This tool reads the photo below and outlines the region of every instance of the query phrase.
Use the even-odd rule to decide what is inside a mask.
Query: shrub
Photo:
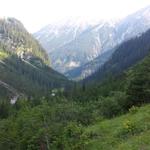
[[[129,112],[132,114],[134,114],[138,111],[138,107],[136,106],[131,106],[133,107],[129,108]]]
[[[64,139],[63,137],[64,142],[62,143],[66,143],[63,145],[65,145],[65,149],[69,149],[68,148],[72,150],[80,150],[84,149],[85,145],[89,144],[88,143],[88,138],[86,134],[84,134],[83,129],[81,125],[77,125],[76,123],[70,123],[65,127],[64,132]]]
[[[132,121],[128,120],[126,120],[123,124],[123,128],[126,133],[129,133],[134,134],[135,130],[136,130],[136,126],[135,125]]]
[[[118,131],[118,136],[119,136],[123,137],[121,136],[126,137],[132,135],[134,135],[141,132],[142,131],[141,127],[137,127],[139,126],[134,122],[130,120],[125,120],[123,123],[121,128],[119,132]]]

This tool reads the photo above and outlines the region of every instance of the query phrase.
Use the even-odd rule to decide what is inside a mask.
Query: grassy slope
[[[87,128],[86,129],[86,134],[90,134],[91,136],[89,143],[86,149],[93,150],[150,150],[150,105],[148,105],[140,108],[127,114],[110,120],[106,120],[96,124]]]

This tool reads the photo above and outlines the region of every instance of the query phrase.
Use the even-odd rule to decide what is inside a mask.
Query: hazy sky
[[[0,6],[1,4],[0,12],[0,16],[3,16],[8,17],[6,16],[14,17],[18,19],[23,22],[23,23],[28,30],[30,32],[34,32],[38,30],[42,27],[50,23],[58,21],[63,19],[75,17],[80,17],[86,20],[87,19],[103,19],[120,18],[134,12],[139,9],[147,6],[150,5],[150,0],[0,0]]]

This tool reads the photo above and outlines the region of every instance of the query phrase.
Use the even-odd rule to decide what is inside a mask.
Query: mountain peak
[[[69,71],[74,69],[81,68],[85,68],[81,66],[88,66],[86,65],[89,61],[93,61],[98,57],[108,51],[115,48],[115,47],[123,42],[132,38],[140,35],[146,31],[150,28],[150,7],[146,7],[139,11],[128,16],[123,19],[117,20],[111,19],[113,20],[93,20],[81,18],[72,18],[43,28],[38,32],[34,34],[34,35],[48,52],[52,60],[52,67],[58,71],[64,73],[64,74]],[[80,64],[77,66],[72,64],[74,62],[73,64]],[[87,64],[91,67],[92,65]],[[95,61],[98,62],[100,61]]]

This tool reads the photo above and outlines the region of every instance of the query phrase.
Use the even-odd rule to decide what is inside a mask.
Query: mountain
[[[82,80],[94,73],[95,73],[95,71],[99,69],[111,56],[115,49],[112,49],[110,50],[106,52],[105,52],[99,56],[97,57],[93,60],[87,63],[86,64],[71,70],[65,73],[65,77],[66,76],[70,79],[76,80],[77,81]]]
[[[13,18],[8,18],[4,19],[0,19],[0,85],[3,90],[2,91],[6,91],[9,93],[17,95],[36,96],[46,94],[50,90],[57,87],[64,87],[64,89],[68,81],[67,78],[55,71],[50,67],[50,63],[49,58],[47,54],[43,48],[40,45],[33,37],[33,36],[28,33],[22,24],[22,23],[17,20]],[[15,91],[17,92],[12,92]]]
[[[116,39],[118,44],[115,45],[118,46],[120,42],[121,43],[130,39],[134,37],[139,36],[150,28],[150,16],[149,18],[150,11],[150,7],[147,7],[133,14],[126,17],[126,18],[122,20],[117,24],[116,25],[115,30],[116,28]],[[90,62],[80,67],[75,68],[70,71],[66,72],[66,75],[71,78],[77,80],[82,79],[88,76],[94,72],[100,67],[103,65],[99,62],[103,62],[103,64],[108,60],[111,53],[109,53],[115,51],[116,47],[115,47],[110,51],[109,49],[107,54],[106,52],[106,55],[103,55],[103,54],[99,56]],[[75,73],[78,72],[78,74]],[[105,60],[104,62],[102,61]],[[107,55],[108,54],[108,57]],[[98,67],[95,67],[96,66]]]
[[[106,77],[113,75],[117,75],[121,73],[125,70],[132,66],[147,56],[150,52],[150,30],[148,30],[148,31],[142,34],[142,35],[135,38],[133,38],[119,45],[118,47],[107,62],[93,74],[85,79],[87,81],[99,81]]]
[[[9,51],[14,52],[20,57],[26,59],[24,60],[29,60],[36,57],[41,59],[38,60],[40,61],[40,60],[47,64],[49,64],[49,59],[47,54],[45,51],[39,44],[26,30],[21,22],[13,18],[7,18],[5,19],[0,19],[0,43],[3,47]]]
[[[148,30],[150,26],[150,16],[149,18],[150,11],[150,7],[147,7],[133,14],[132,14],[121,20],[113,21],[98,21],[91,24],[90,23],[84,24],[84,28],[82,28],[84,23],[80,23],[77,19],[77,23],[65,23],[61,26],[54,25],[53,28],[50,24],[33,35],[39,40],[39,41],[46,49],[49,53],[50,57],[52,61],[52,67],[58,71],[67,75],[74,78],[76,72],[82,72],[75,78],[81,79],[85,76],[89,76],[84,74],[87,72],[93,72],[93,68],[92,62],[95,67],[95,62],[100,62],[96,60],[103,57],[99,57],[104,53],[114,48],[118,45],[127,40],[140,35],[144,32]],[[89,66],[88,69],[84,66]],[[76,35],[75,31],[78,31]],[[92,63],[89,65],[90,61]],[[57,43],[54,42],[57,41]],[[110,57],[105,57],[108,58]]]
[[[53,25],[49,25],[42,29],[38,32],[34,34],[34,35],[48,52],[50,52],[50,57],[53,63],[52,62],[52,67],[56,69],[58,71],[64,73],[67,71],[85,64],[100,55],[102,47],[103,47],[103,51],[104,51],[114,46],[113,38],[114,34],[110,35],[108,34],[113,31],[115,22],[112,22],[108,23],[105,21],[96,22],[92,23],[87,22],[81,22],[77,20],[74,21],[68,22],[63,23],[66,25],[54,25],[54,27],[51,26]],[[113,42],[107,42],[108,39]],[[101,31],[105,31],[105,35],[104,32]],[[54,42],[57,41],[57,43]],[[57,37],[56,35],[57,32]]]
[[[102,53],[101,49],[105,50],[114,46],[113,41],[109,43],[106,42],[109,40],[111,41],[111,37],[108,32],[112,32],[114,30],[113,25],[112,23],[108,24],[107,22],[103,21],[101,21],[101,23],[97,25],[97,24],[93,25],[86,23],[75,23],[75,24],[66,22],[65,25],[57,27],[57,26],[52,28],[50,25],[44,28],[40,31],[34,34],[34,35],[39,41],[46,49],[49,53],[52,61],[52,67],[56,69],[58,71],[62,73],[64,73],[75,68],[85,64],[98,56]],[[53,33],[54,34],[49,34],[52,29]],[[105,31],[105,35],[103,35],[102,30]],[[56,46],[54,41],[57,41]],[[47,45],[45,47],[45,41]],[[53,30],[55,28],[58,30]],[[56,35],[55,33],[57,33],[57,37]],[[63,36],[63,40],[62,42],[62,38]],[[100,32],[98,31],[101,30]],[[100,39],[101,36],[101,41]],[[53,46],[50,45],[52,44]]]
[[[89,27],[92,26],[87,22],[85,22],[78,18],[77,20],[64,20],[60,22],[56,22],[52,24],[50,24],[38,31],[39,32],[34,33],[34,35],[37,39],[49,53],[62,46],[72,41],[73,40],[81,33]]]
[[[51,53],[50,54],[51,59],[54,60],[52,66],[58,71],[64,73],[72,69],[80,66],[83,65],[92,60],[98,56],[102,53],[106,51],[108,48],[112,48],[114,45],[113,38],[108,34],[113,30],[114,30],[112,26],[111,25],[106,23],[102,23],[102,25],[100,25],[100,29],[99,28],[99,26],[94,26],[87,29],[83,32],[75,39],[67,44],[57,49]],[[107,40],[111,41],[108,44]],[[98,31],[97,30],[101,30],[101,31],[96,32]]]

